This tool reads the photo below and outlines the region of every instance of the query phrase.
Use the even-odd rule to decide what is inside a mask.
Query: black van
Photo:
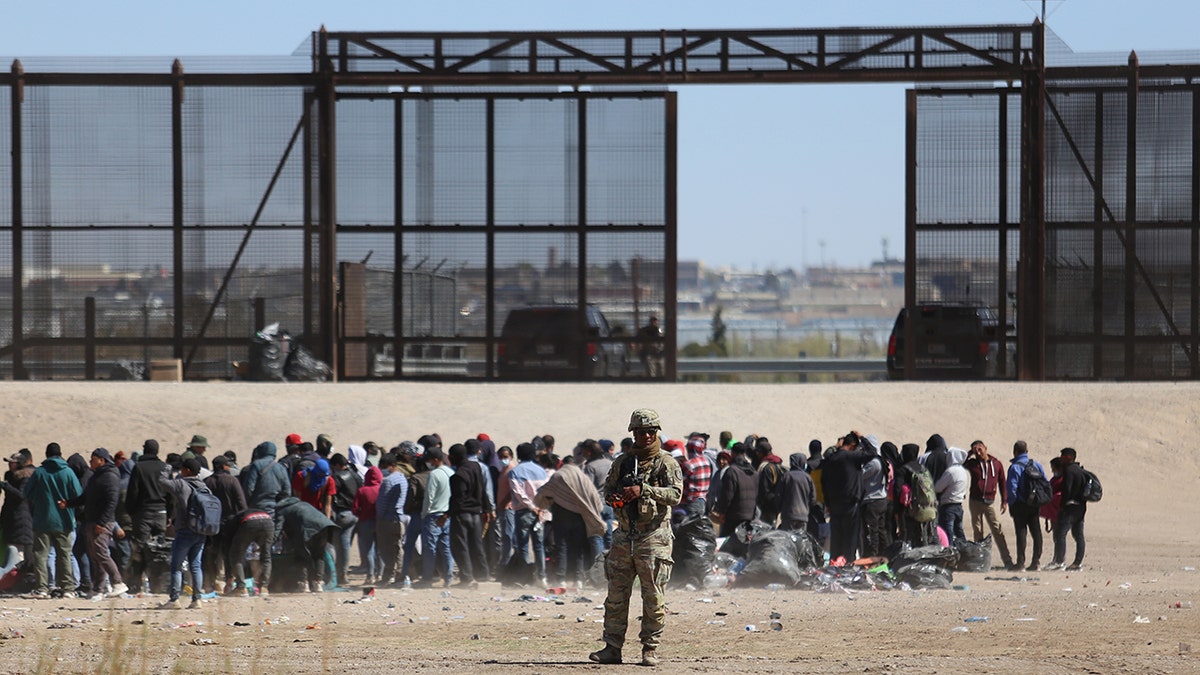
[[[498,348],[497,373],[501,379],[550,380],[569,380],[625,377],[629,370],[628,356],[624,343],[607,339],[614,337],[609,323],[601,311],[592,305],[584,306],[586,328],[582,328],[578,305],[544,305],[523,307],[511,310],[502,327]]]
[[[886,363],[889,379],[900,380],[905,378],[904,368],[906,324],[911,316],[914,340],[913,379],[956,379],[960,380],[1010,378],[1016,377],[1015,338],[1009,337],[1002,351],[998,316],[990,307],[958,304],[925,304],[915,307],[910,314],[908,307],[900,310],[889,339]],[[1003,357],[1004,368],[999,367]]]

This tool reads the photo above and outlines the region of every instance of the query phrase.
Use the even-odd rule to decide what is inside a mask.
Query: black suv
[[[585,305],[582,323],[579,305],[544,305],[517,308],[510,311],[501,331],[498,348],[497,375],[503,379],[525,379],[564,380],[625,377],[628,373],[629,367],[625,345],[614,337],[610,324],[600,310],[591,305]]]
[[[900,309],[889,340],[886,363],[889,379],[904,380],[905,326],[911,315],[914,340],[913,379],[981,379],[1014,378],[1016,374],[1015,353],[1015,339],[1005,330],[1007,336],[1003,372],[1000,366],[1002,355],[999,321],[996,312],[989,307],[955,304],[926,304],[915,307],[910,314],[909,308]]]

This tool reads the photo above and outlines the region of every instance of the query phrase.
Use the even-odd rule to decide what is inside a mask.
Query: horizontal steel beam
[[[471,86],[723,83],[890,82],[1018,80],[1027,58],[1040,64],[1042,55],[1033,53],[1041,27],[1036,23],[1028,25],[809,29],[528,32],[318,32],[313,35],[313,71],[329,73],[340,84],[438,85]]]
[[[857,373],[880,374],[886,373],[886,361],[878,359],[849,358],[739,358],[698,357],[680,357],[677,361],[678,374],[781,373],[809,374],[828,373]]]

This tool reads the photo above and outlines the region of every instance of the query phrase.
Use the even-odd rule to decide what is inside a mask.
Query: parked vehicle
[[[566,380],[625,377],[629,370],[628,352],[623,341],[610,339],[615,337],[608,321],[599,309],[585,304],[581,318],[579,305],[544,305],[518,308],[511,310],[502,327],[498,348],[497,375],[503,379],[553,379]]]
[[[912,379],[981,379],[1014,378],[1016,374],[1015,339],[1008,325],[1002,334],[997,313],[989,307],[959,304],[931,304],[900,310],[889,339],[886,362],[889,379],[905,379],[906,324],[911,316],[914,343]],[[1006,336],[1006,344],[1002,347],[1001,335]],[[1004,368],[999,367],[1003,358]]]

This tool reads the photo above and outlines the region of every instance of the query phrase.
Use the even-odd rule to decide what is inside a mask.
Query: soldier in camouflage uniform
[[[589,656],[592,661],[609,664],[620,663],[628,621],[629,604],[635,578],[640,579],[643,606],[640,636],[642,644],[642,665],[657,666],[656,650],[665,625],[665,589],[673,566],[672,551],[674,537],[670,524],[671,508],[680,502],[682,494],[682,475],[678,462],[661,448],[658,433],[661,427],[657,411],[639,408],[632,413],[628,429],[634,433],[633,449],[613,462],[603,490],[604,499],[613,506],[619,529],[615,530],[605,566],[609,585],[606,601],[603,639],[607,646]]]

